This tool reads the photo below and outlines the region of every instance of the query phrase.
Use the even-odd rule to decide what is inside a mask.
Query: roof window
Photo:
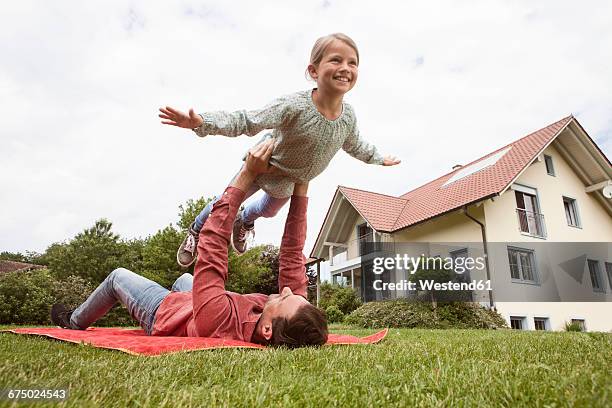
[[[495,164],[509,151],[513,148],[510,146],[490,156],[471,165],[464,167],[458,171],[443,184],[443,187],[446,186],[486,168]]]

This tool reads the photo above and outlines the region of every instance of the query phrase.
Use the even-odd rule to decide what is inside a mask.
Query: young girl
[[[260,175],[246,193],[246,198],[261,189],[265,192],[259,199],[247,205],[237,217],[234,227],[231,243],[238,255],[247,250],[247,238],[254,233],[254,221],[260,217],[272,217],[289,201],[295,182],[304,183],[313,179],[323,171],[340,148],[363,162],[387,166],[398,165],[401,161],[392,156],[381,157],[375,146],[369,144],[360,138],[353,107],[343,101],[343,97],[355,85],[358,75],[359,55],[357,47],[353,40],[344,34],[336,33],[319,38],[313,46],[307,73],[317,84],[316,88],[281,97],[259,110],[228,112],[208,112],[198,115],[190,108],[188,115],[170,107],[160,108],[162,123],[192,129],[198,136],[221,135],[232,137],[244,134],[253,136],[265,129],[273,129],[272,133],[265,135],[259,143],[270,137],[275,139],[275,148],[269,163],[277,169],[274,173]],[[216,198],[196,218],[177,253],[177,262],[184,267],[188,267],[195,261],[198,236]]]

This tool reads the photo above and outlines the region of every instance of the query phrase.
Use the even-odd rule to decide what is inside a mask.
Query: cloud
[[[610,140],[612,100],[609,68],[612,64],[610,5],[603,1],[586,8],[570,2],[485,1],[391,2],[359,3],[340,1],[319,3],[259,2],[106,2],[103,6],[87,2],[14,2],[6,5],[0,18],[0,51],[4,57],[0,69],[0,186],[0,249],[14,251],[43,250],[52,242],[66,240],[101,217],[110,218],[116,231],[127,238],[147,235],[177,219],[178,205],[190,198],[218,194],[239,168],[243,152],[256,141],[248,138],[196,137],[192,132],[160,125],[155,110],[163,105],[204,110],[256,108],[278,96],[313,86],[303,75],[314,39],[330,32],[344,31],[356,40],[361,54],[360,81],[346,98],[356,109],[362,135],[377,145],[382,152],[402,157],[403,165],[392,168],[368,166],[339,152],[326,171],[312,182],[307,250],[311,248],[337,184],[399,195],[450,170],[452,164],[465,163],[573,112],[608,156],[612,148]],[[257,242],[280,243],[286,208],[276,218],[257,222]]]

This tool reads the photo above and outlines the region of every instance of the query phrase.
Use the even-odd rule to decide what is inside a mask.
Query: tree
[[[119,236],[111,231],[112,223],[105,219],[100,219],[91,227],[78,234],[68,243],[55,243],[49,247],[43,257],[54,275],[62,279],[71,275],[80,276],[96,284],[101,282],[113,270],[119,267],[133,268],[127,261],[126,256],[136,257],[130,250],[135,244],[127,244],[119,239]]]
[[[228,279],[226,282],[226,289],[238,293],[260,293],[267,294],[278,293],[277,279],[278,275],[278,251],[275,247],[267,245],[253,247],[241,256],[237,256],[234,251],[230,251],[228,262]]]
[[[21,253],[13,253],[6,251],[2,251],[4,252],[0,252],[0,260],[5,260],[19,262],[28,262],[26,256]]]
[[[165,287],[170,288],[173,283],[183,272],[176,260],[176,252],[183,238],[183,234],[173,226],[169,225],[148,238],[147,238],[142,247],[142,259],[141,268],[137,271],[141,274]]]
[[[28,251],[24,254],[19,252],[15,253],[4,251],[0,253],[0,260],[4,260],[20,262],[35,264],[42,265],[46,265],[42,263],[41,257],[42,255],[36,252],[32,251]]]
[[[279,256],[280,248],[273,245],[262,245],[259,262],[267,269],[267,273],[261,276],[254,289],[258,293],[270,294],[279,293],[278,281],[279,271]]]
[[[207,198],[201,197],[195,200],[190,199],[184,204],[179,205],[179,220],[177,224],[182,231],[186,233],[189,227],[195,219],[206,206],[213,198],[211,197]]]

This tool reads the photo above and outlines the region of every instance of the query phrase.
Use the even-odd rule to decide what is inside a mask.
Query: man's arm
[[[230,302],[226,295],[225,286],[228,270],[228,245],[235,217],[244,198],[245,192],[259,174],[269,172],[271,168],[268,162],[274,147],[272,139],[253,148],[249,153],[245,164],[239,174],[225,191],[222,196],[213,206],[213,210],[201,230],[197,249],[198,253],[198,259],[194,268],[194,278],[192,295],[194,320],[198,336],[209,336],[225,321],[229,318],[232,312]]]
[[[294,188],[281,245],[279,260],[279,293],[285,287],[289,287],[294,294],[307,298],[307,284],[308,280],[305,274],[305,259],[302,251],[305,243],[307,222],[306,217],[307,213],[308,199],[307,194],[308,184],[296,184]]]

